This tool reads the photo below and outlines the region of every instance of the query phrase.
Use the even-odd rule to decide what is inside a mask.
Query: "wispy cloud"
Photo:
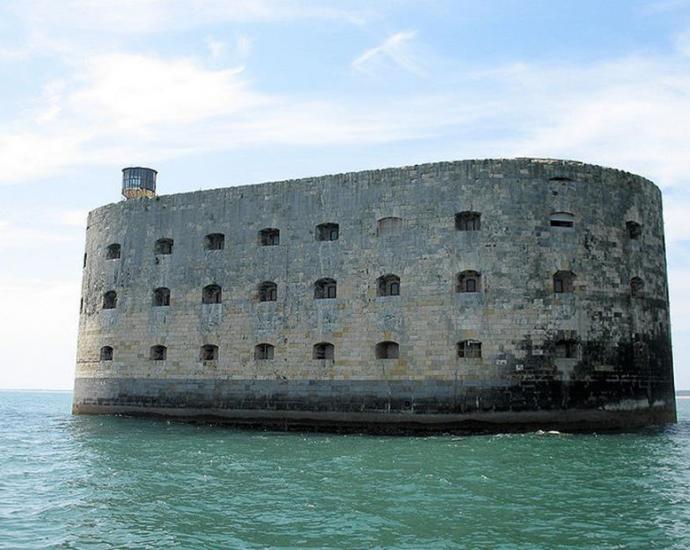
[[[377,75],[392,66],[422,77],[426,73],[412,52],[411,43],[417,35],[416,31],[402,31],[393,34],[388,37],[379,45],[365,51],[351,62],[352,67],[356,70],[371,75]]]
[[[44,247],[48,244],[64,243],[72,240],[72,236],[48,230],[34,228],[27,224],[21,225],[5,220],[0,220],[0,250],[23,248],[21,249],[39,249]]]
[[[244,34],[240,34],[231,40],[220,40],[210,36],[206,38],[205,42],[212,60],[217,61],[221,61],[228,57],[238,60],[245,60],[250,54],[252,47],[252,41],[250,37]]]
[[[638,9],[642,14],[660,14],[690,8],[690,0],[654,0],[652,1],[642,3]]]
[[[675,36],[675,44],[677,49],[681,54],[685,56],[690,57],[690,27],[683,32],[679,33]]]
[[[64,32],[84,31],[123,34],[159,33],[227,22],[256,22],[285,21],[303,19],[330,19],[359,24],[374,12],[365,2],[350,3],[350,8],[328,2],[291,0],[205,0],[194,2],[191,10],[188,0],[120,0],[116,2],[106,2],[94,0],[64,0],[58,3],[51,0],[28,0],[10,1],[11,10],[34,28],[58,29]]]
[[[74,164],[103,163],[121,164],[123,158],[153,162],[190,152],[230,150],[240,147],[279,144],[314,146],[378,143],[443,136],[453,151],[438,150],[438,156],[561,156],[625,168],[652,177],[665,187],[683,185],[690,170],[687,145],[690,141],[690,126],[677,122],[690,119],[690,76],[683,61],[650,57],[620,58],[586,66],[554,66],[520,63],[483,72],[455,71],[461,77],[439,81],[439,92],[393,93],[363,102],[356,96],[332,94],[326,99],[263,93],[241,68],[209,68],[193,58],[168,58],[139,54],[116,54],[92,57],[89,63],[77,67],[71,76],[49,86],[35,104],[35,110],[11,122],[0,133],[0,182],[14,182],[53,173]],[[459,149],[454,136],[473,136],[463,141]]]
[[[272,95],[261,92],[244,75],[242,68],[212,69],[191,58],[165,58],[140,54],[114,54],[92,57],[68,78],[47,86],[34,111],[15,120],[0,136],[0,183],[11,183],[56,173],[70,165],[95,163],[121,163],[123,158],[153,161],[190,152],[233,149],[249,145],[282,144],[316,145],[390,142],[433,135],[453,124],[475,120],[483,111],[483,106],[464,107],[451,95],[395,97],[365,104],[345,97],[314,100],[286,95]]]

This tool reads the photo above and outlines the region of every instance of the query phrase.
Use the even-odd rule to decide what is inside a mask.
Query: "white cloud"
[[[67,389],[71,387],[75,362],[79,299],[79,283],[41,279],[27,280],[1,279],[0,284],[0,310],[6,313],[0,317],[0,355],[6,368],[0,368],[0,388],[44,388]],[[41,312],[40,332],[26,328],[37,326],[37,312]]]
[[[388,67],[393,66],[404,70],[419,76],[423,76],[425,72],[417,60],[409,43],[416,37],[416,31],[401,31],[393,34],[386,38],[380,45],[367,50],[353,60],[351,65],[356,70],[371,75],[378,75]]]
[[[683,197],[676,198],[672,201],[665,201],[663,215],[666,228],[666,239],[669,244],[684,242],[690,244],[690,191]]]
[[[83,230],[86,227],[88,211],[79,209],[67,209],[65,210],[61,210],[56,212],[53,217],[59,224],[67,226],[79,228]]]
[[[0,250],[4,250],[13,248],[32,249],[39,249],[44,247],[49,244],[64,243],[72,241],[72,236],[47,230],[34,228],[16,224],[7,220],[0,220]]]
[[[242,69],[209,69],[191,59],[167,59],[139,54],[113,54],[90,58],[87,63],[78,67],[72,77],[47,86],[29,119],[19,119],[0,133],[0,184],[53,174],[69,166],[96,163],[121,163],[123,158],[153,161],[194,151],[224,150],[251,145],[274,143],[312,145],[386,142],[432,135],[449,125],[476,120],[483,107],[462,107],[452,95],[391,98],[365,104],[347,98],[319,100],[272,96],[260,92],[243,76]]]
[[[405,94],[398,92],[365,101],[356,96],[333,95],[324,100],[262,94],[240,69],[211,69],[190,58],[165,58],[139,54],[114,54],[90,58],[89,63],[76,67],[73,75],[47,87],[29,121],[19,118],[0,131],[0,181],[8,182],[48,175],[77,164],[104,163],[120,164],[124,158],[151,162],[188,153],[270,144],[298,144],[310,146],[380,143],[445,135],[454,148],[449,152],[438,150],[438,158],[464,156],[559,156],[619,167],[650,177],[663,187],[682,186],[690,169],[687,145],[690,141],[690,125],[678,123],[690,119],[690,75],[681,61],[646,57],[619,59],[586,67],[542,66],[520,63],[484,72],[459,71],[460,79],[439,82],[438,93]],[[460,146],[452,139],[463,135]]]
[[[245,60],[250,54],[252,47],[252,41],[250,37],[241,33],[233,39],[231,44],[225,40],[220,40],[210,36],[206,38],[205,42],[212,60],[219,61],[228,57],[239,60]]]
[[[258,104],[262,100],[260,95],[247,89],[247,85],[239,78],[242,68],[217,70],[208,70],[187,59],[166,60],[149,56],[134,54],[115,54],[93,58],[88,64],[86,71],[81,77],[87,84],[68,97],[68,104],[73,112],[87,113],[93,119],[105,120],[125,129],[145,130],[156,124],[170,124],[179,125],[211,117],[236,113]]]
[[[216,39],[212,37],[207,37],[205,41],[212,59],[217,60],[223,56],[227,49],[227,42]]]
[[[647,1],[640,5],[639,11],[644,14],[648,14],[652,15],[680,10],[690,7],[690,0],[657,0],[653,1]]]
[[[669,272],[669,282],[672,322],[673,331],[690,331],[690,269],[674,269]]]
[[[120,0],[116,2],[106,2],[99,0],[64,0],[58,3],[51,0],[18,0],[10,4],[15,14],[35,28],[50,32],[53,28],[65,33],[86,31],[99,33],[132,34],[155,33],[193,28],[205,25],[231,22],[272,21],[307,19],[326,19],[341,20],[352,23],[360,23],[373,12],[366,2],[354,2],[354,8],[348,9],[329,3],[313,1],[305,2],[298,0],[199,0],[192,2],[185,0]]]
[[[680,33],[675,36],[675,45],[677,49],[681,54],[685,56],[690,57],[690,29],[688,29]]]
[[[502,96],[494,117],[506,119],[508,128],[496,142],[508,156],[546,156],[572,158],[617,167],[647,176],[663,187],[682,185],[690,171],[690,157],[686,153],[690,137],[690,126],[679,121],[690,120],[690,73],[683,61],[646,57],[634,57],[608,61],[586,67],[555,67],[520,64],[487,74],[482,72],[474,77],[482,81],[487,98],[495,94]]]
[[[246,58],[250,53],[253,46],[253,42],[251,38],[247,35],[241,34],[236,37],[235,42],[235,53],[238,57],[242,58]]]

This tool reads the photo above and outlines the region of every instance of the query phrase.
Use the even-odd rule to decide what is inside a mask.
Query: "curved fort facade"
[[[661,194],[652,182],[630,173],[572,161],[519,159],[446,162],[154,197],[155,172],[147,169],[125,169],[125,201],[95,209],[88,218],[73,412],[166,415],[262,426],[386,431],[554,428],[577,429],[617,428],[676,421]]]

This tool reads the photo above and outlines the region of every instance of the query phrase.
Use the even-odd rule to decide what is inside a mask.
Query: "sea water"
[[[266,432],[112,416],[70,416],[70,393],[0,392],[0,548],[525,548],[579,547],[584,548],[690,548],[690,400],[679,400],[679,424],[662,429],[650,429],[622,434],[539,433],[481,436],[392,437]]]

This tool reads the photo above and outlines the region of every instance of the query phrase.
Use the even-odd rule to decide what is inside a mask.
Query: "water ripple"
[[[114,417],[71,417],[69,393],[0,393],[0,548],[389,548],[460,548],[475,547],[688,548],[690,539],[690,401],[679,401],[681,423],[665,429],[613,435],[515,434],[489,436],[400,438],[247,432],[227,428]]]

